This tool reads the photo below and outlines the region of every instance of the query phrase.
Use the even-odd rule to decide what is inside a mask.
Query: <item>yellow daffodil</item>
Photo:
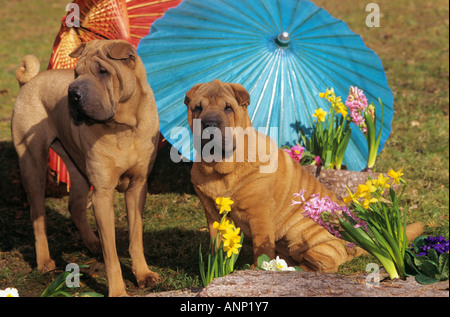
[[[334,108],[335,108],[336,113],[338,114],[342,114],[342,115],[345,119],[348,113],[346,106],[341,102],[338,103],[336,103]]]
[[[334,88],[329,89],[327,88],[325,93],[319,93],[319,97],[327,99],[329,102],[333,102],[335,98],[335,95]]]
[[[376,191],[376,188],[373,184],[371,180],[369,180],[365,183],[367,184],[362,184],[358,185],[358,188],[356,194],[357,198],[366,198],[370,197],[372,193]]]
[[[370,203],[374,203],[378,201],[378,199],[373,197],[372,193],[376,192],[377,188],[378,187],[374,187],[373,180],[369,180],[364,184],[360,184],[355,195],[358,198],[364,198],[362,205],[365,209],[368,209]]]
[[[223,236],[223,250],[227,253],[227,257],[231,257],[232,253],[237,254],[239,253],[239,249],[243,246],[240,244],[241,238],[240,234],[239,236],[240,228],[238,228],[234,230],[230,230],[225,234]]]
[[[199,253],[200,271],[201,278],[204,286],[206,286],[211,282],[213,278],[224,276],[234,271],[234,265],[239,254],[240,249],[242,246],[241,242],[243,238],[243,234],[240,235],[240,228],[236,228],[232,220],[227,219],[228,212],[231,212],[231,206],[234,202],[228,197],[218,197],[215,201],[219,209],[220,214],[224,213],[220,222],[214,222],[212,227],[217,230],[217,234],[211,237],[211,243],[214,247],[208,255],[207,263],[208,268],[206,269],[201,250],[201,248]]]
[[[219,207],[220,208],[219,212],[221,215],[224,211],[228,212],[231,211],[231,205],[234,203],[230,198],[226,197],[219,197],[216,199],[216,203]]]
[[[376,186],[381,189],[381,194],[385,193],[384,192],[384,189],[389,189],[390,187],[389,181],[390,181],[389,177],[384,177],[383,174],[380,173],[377,179],[373,181],[374,186]]]
[[[378,199],[373,197],[368,197],[363,201],[362,206],[366,209],[368,209],[370,204],[370,203],[374,203],[378,202]]]
[[[356,194],[353,194],[349,188],[347,186],[348,193],[349,191],[349,196],[348,196],[343,199],[345,204],[349,204],[350,202],[354,202],[359,204],[359,202],[357,200]]]
[[[327,113],[326,111],[325,111],[321,108],[320,108],[315,111],[315,112],[312,116],[317,118],[318,122],[325,122],[325,117]]]
[[[393,180],[393,184],[399,184],[402,179],[401,176],[405,175],[402,173],[403,167],[397,172],[395,172],[395,171],[391,169],[388,173],[388,177],[389,175]]]
[[[240,242],[240,238],[239,231],[240,233],[240,228],[236,228],[235,230],[231,230],[227,232],[227,233],[223,235],[224,241],[224,245],[228,245],[238,243]]]
[[[226,233],[234,228],[234,224],[230,223],[230,221],[228,220],[226,220],[221,223],[215,222],[214,221],[213,228],[218,230],[222,235]]]

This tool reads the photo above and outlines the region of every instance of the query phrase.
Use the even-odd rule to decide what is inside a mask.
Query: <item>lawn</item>
[[[361,35],[367,46],[375,50],[383,62],[389,84],[394,93],[396,111],[392,125],[393,131],[377,161],[376,170],[382,172],[403,167],[408,185],[405,201],[408,208],[408,222],[423,221],[426,234],[443,235],[448,239],[449,203],[449,16],[448,1],[377,0],[381,11],[380,27],[368,28],[365,23],[366,15],[366,4],[375,1],[335,0],[315,0],[316,4],[324,7],[334,16],[347,22],[350,28]],[[10,121],[13,104],[18,92],[15,70],[23,55],[34,54],[40,59],[42,71],[47,68],[53,45],[68,0],[17,0],[2,2],[0,10],[0,147],[0,288],[17,287],[21,296],[38,296],[51,281],[71,262],[90,265],[88,269],[82,269],[81,286],[80,291],[92,291],[107,294],[107,286],[102,258],[92,255],[84,247],[67,211],[68,195],[63,195],[64,187],[50,189],[46,203],[50,251],[60,270],[42,275],[36,268],[34,243],[27,202],[21,184],[16,155],[11,143]],[[123,196],[116,194],[115,201],[118,252],[129,293],[133,295],[200,286],[198,266],[198,247],[208,243],[205,219],[201,205],[190,184],[190,163],[171,163],[168,146],[159,153],[156,164],[149,180],[149,193],[144,212],[144,246],[148,265],[162,276],[163,282],[154,288],[141,290],[136,287],[127,250],[128,233]],[[346,274],[362,271],[372,258],[364,257],[340,267],[340,273]],[[252,261],[252,252],[248,240],[238,261],[238,268]],[[92,209],[88,209],[88,214],[93,225]]]

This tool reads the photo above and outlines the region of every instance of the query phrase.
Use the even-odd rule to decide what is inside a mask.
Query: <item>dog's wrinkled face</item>
[[[199,144],[202,149],[196,148],[197,151],[201,151],[206,144],[210,142],[219,142],[218,146],[224,150],[234,148],[236,147],[234,136],[232,140],[226,137],[226,128],[229,127],[233,128],[238,127],[246,128],[250,124],[248,118],[247,107],[250,103],[250,96],[243,86],[236,84],[225,83],[215,79],[212,83],[198,84],[186,93],[185,103],[188,109],[188,121],[194,137],[194,145]],[[196,120],[200,120],[200,129],[194,129],[194,124]],[[221,139],[213,138],[217,135],[221,135]],[[202,141],[197,143],[196,139]]]
[[[119,103],[125,102],[133,93],[136,87],[136,81],[134,73],[136,52],[132,45],[125,41],[116,41],[96,40],[91,42],[81,44],[75,51],[70,54],[71,57],[80,57],[75,70],[75,80],[70,85],[68,91],[68,97],[70,113],[74,121],[78,125],[82,123],[91,124],[99,122],[107,122],[113,119]]]

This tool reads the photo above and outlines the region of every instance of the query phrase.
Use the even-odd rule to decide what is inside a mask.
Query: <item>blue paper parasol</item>
[[[212,1],[196,0],[185,0],[177,7],[170,10],[153,24],[150,34],[139,43],[138,51],[147,69],[149,83],[154,91],[160,118],[160,129],[165,138],[186,157],[193,159],[192,136],[186,134],[181,141],[179,133],[170,134],[174,128],[184,127],[188,128],[186,108],[184,104],[185,93],[195,84],[209,82],[215,79],[242,84],[250,93],[251,103],[248,109],[254,128],[278,127],[278,145],[293,145],[299,140],[298,125],[307,129],[312,127],[314,111],[320,107],[329,111],[329,102],[319,98],[319,93],[333,87],[337,95],[345,101],[350,85],[363,89],[368,99],[376,105],[377,112],[382,113],[377,99],[382,98],[384,106],[384,125],[379,151],[390,134],[393,114],[393,95],[388,85],[381,61],[373,51],[365,46],[360,36],[352,32],[343,21],[336,19],[324,10],[305,0],[216,0]],[[366,167],[368,154],[367,144],[364,135],[354,126],[343,163],[351,170],[361,170]],[[379,127],[381,118],[377,118]]]

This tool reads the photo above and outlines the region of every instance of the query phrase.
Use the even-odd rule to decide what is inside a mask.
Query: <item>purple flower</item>
[[[429,250],[434,249],[436,252],[438,256],[443,253],[448,253],[449,251],[449,240],[445,240],[445,238],[441,236],[433,237],[434,236],[430,236],[424,239],[425,244],[421,247],[420,248],[420,252],[416,255],[427,256],[429,251]]]

